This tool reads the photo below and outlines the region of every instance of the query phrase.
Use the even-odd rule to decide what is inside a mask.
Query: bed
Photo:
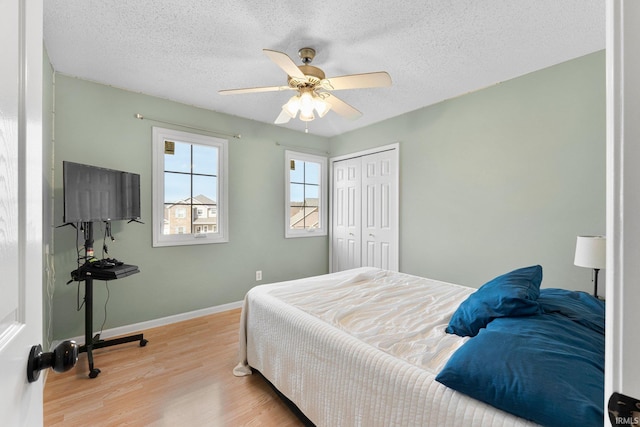
[[[233,372],[237,376],[249,375],[256,369],[317,426],[460,426],[603,425],[604,340],[604,303],[584,293],[553,289],[539,289],[543,271],[539,265],[502,274],[477,289],[400,273],[366,267],[314,277],[254,287],[245,296],[241,315],[239,361]]]

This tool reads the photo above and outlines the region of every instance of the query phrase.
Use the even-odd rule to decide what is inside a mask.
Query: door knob
[[[51,368],[56,372],[64,372],[72,368],[76,364],[78,357],[78,345],[73,341],[65,341],[56,346],[53,352],[43,353],[41,344],[33,346],[30,351],[27,367],[27,378],[30,383],[38,380],[41,370]]]

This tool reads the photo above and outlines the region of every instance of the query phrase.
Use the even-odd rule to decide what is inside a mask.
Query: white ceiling
[[[374,0],[275,1],[241,0],[85,0],[44,0],[44,27],[45,43],[53,68],[59,73],[272,124],[292,92],[274,92],[221,96],[217,90],[258,86],[286,85],[286,74],[264,55],[263,48],[285,52],[299,65],[297,50],[308,45],[318,51],[312,65],[323,69],[328,77],[385,70],[390,74],[393,82],[391,87],[340,91],[337,95],[364,114],[353,122],[333,113],[309,123],[309,133],[325,136],[334,136],[472,91],[605,48],[605,0],[407,0],[395,2]],[[303,132],[304,123],[296,119],[282,126]]]

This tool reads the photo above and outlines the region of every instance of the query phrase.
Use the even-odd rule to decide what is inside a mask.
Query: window
[[[201,244],[228,242],[228,230],[227,149],[228,141],[223,139],[156,127],[153,127],[153,216],[153,247],[164,246]]]
[[[327,161],[324,157],[290,151],[286,150],[285,155],[285,199],[286,203],[285,210],[285,237],[306,237],[327,235],[327,205],[326,201],[327,181]]]

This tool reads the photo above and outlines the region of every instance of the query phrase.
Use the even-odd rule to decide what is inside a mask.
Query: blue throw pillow
[[[523,316],[541,313],[541,309],[537,301],[540,291],[540,285],[542,281],[542,268],[540,264],[515,270],[497,277],[486,283],[464,301],[460,305],[450,320],[446,332],[462,336],[474,336],[491,321],[496,318],[511,316]]]
[[[593,426],[602,426],[604,418],[604,359],[605,343],[603,334],[572,320],[557,312],[531,316],[495,319],[475,337],[469,340],[453,354],[437,377],[437,381],[453,389],[498,408],[548,427]]]

